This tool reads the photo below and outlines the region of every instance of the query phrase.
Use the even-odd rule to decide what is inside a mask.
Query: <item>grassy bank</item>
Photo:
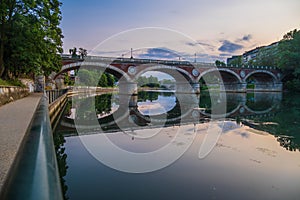
[[[21,82],[21,81],[17,79],[11,80],[4,80],[0,79],[0,86],[14,86],[25,87]]]

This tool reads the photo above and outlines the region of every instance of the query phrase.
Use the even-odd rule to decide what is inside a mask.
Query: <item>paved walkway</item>
[[[0,108],[0,192],[2,187],[2,186],[9,169],[12,164],[23,138],[30,123],[34,113],[42,96],[42,93],[34,93],[26,97],[2,106]]]

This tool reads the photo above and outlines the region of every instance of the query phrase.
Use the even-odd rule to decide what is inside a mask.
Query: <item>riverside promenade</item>
[[[4,186],[4,182],[15,159],[20,146],[33,117],[33,116],[43,94],[41,93],[33,93],[28,96],[24,98],[15,101],[0,107],[0,192]]]

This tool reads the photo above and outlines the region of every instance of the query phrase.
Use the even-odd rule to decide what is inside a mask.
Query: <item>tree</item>
[[[113,75],[109,74],[106,73],[107,79],[107,86],[112,87],[113,87],[116,81],[115,77]]]
[[[228,65],[241,66],[242,66],[243,62],[242,61],[242,56],[235,56],[235,58],[231,60],[231,61],[227,63]]]
[[[62,53],[62,39],[63,37],[61,29],[59,27],[61,16],[60,8],[61,4],[58,0],[44,0],[36,1],[14,0],[1,0],[0,9],[0,77],[7,79],[8,78],[15,78],[22,74],[38,74],[43,73],[48,76],[53,71],[59,70],[61,66],[61,59],[59,53]]]
[[[217,60],[215,62],[216,66],[226,66],[226,65],[223,61]]]
[[[69,49],[69,53],[71,54],[72,58],[78,58],[85,59],[83,58],[87,56],[87,50],[81,47],[80,47],[78,52],[76,47],[72,48],[74,49]]]
[[[294,72],[297,77],[300,73],[300,69],[299,71],[300,65],[300,30],[294,29],[296,30],[291,31],[284,35],[282,40],[280,41],[279,46],[279,62],[278,64],[281,69],[288,70],[293,70]]]
[[[267,66],[278,67],[278,60],[279,62],[278,55],[278,46],[276,42],[274,46],[268,45],[270,46],[260,48],[256,56],[256,58],[252,65],[257,66]]]
[[[79,53],[82,59],[87,56],[87,50],[83,48],[79,48]]]
[[[284,35],[282,40],[279,43],[279,51],[278,55],[279,59],[278,63],[278,67],[283,70],[284,74],[290,76],[286,76],[288,77],[286,86],[290,89],[291,89],[295,91],[300,91],[300,30],[294,29],[296,30],[291,31]]]
[[[103,87],[107,87],[108,85],[107,77],[105,73],[103,73],[100,78],[99,83],[98,81],[98,86]]]
[[[69,49],[69,53],[71,54],[72,58],[77,58],[78,57],[77,53],[77,49],[75,46],[73,49]]]

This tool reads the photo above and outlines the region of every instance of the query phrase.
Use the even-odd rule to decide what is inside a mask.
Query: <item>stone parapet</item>
[[[30,89],[26,88],[11,86],[0,86],[0,106],[13,101],[17,100],[29,95],[29,90]]]

